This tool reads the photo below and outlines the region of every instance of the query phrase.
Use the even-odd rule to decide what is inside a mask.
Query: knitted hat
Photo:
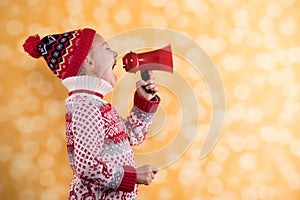
[[[45,36],[41,41],[39,35],[29,36],[23,45],[24,50],[31,56],[34,58],[38,58],[41,56],[43,56],[47,64],[51,70],[58,78],[63,79],[68,77],[75,76],[79,73],[80,68],[88,53],[92,44],[96,31],[92,29],[86,28],[84,29],[72,31],[64,33]]]

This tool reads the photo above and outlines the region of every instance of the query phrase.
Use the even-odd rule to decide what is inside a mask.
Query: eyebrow
[[[105,45],[109,46],[107,42],[105,41],[104,42],[103,41],[101,45],[103,46]]]

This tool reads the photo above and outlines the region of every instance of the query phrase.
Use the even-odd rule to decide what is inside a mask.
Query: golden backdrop
[[[200,150],[211,121],[212,105],[209,92],[205,83],[205,78],[195,73],[192,66],[174,54],[175,71],[188,82],[197,99],[199,119],[196,123],[197,134],[188,149],[176,160],[160,170],[151,186],[140,186],[139,199],[234,200],[276,199],[296,200],[300,199],[300,117],[299,90],[300,72],[299,68],[300,60],[299,14],[300,2],[296,0],[183,0],[179,1],[163,0],[126,0],[65,0],[0,0],[1,17],[0,58],[0,98],[0,199],[47,200],[66,199],[68,187],[72,176],[67,160],[64,130],[64,100],[67,95],[67,91],[47,67],[43,59],[35,60],[23,52],[22,45],[27,36],[37,33],[41,36],[54,33],[58,33],[84,27],[92,27],[105,38],[109,38],[124,31],[147,27],[158,27],[173,30],[185,35],[204,48],[215,64],[223,82],[226,95],[226,118],[220,139],[211,153],[205,159],[200,159]],[[162,103],[154,122],[152,133],[142,146],[134,149],[137,153],[154,150],[169,143],[180,126],[180,104],[169,89],[162,86],[160,92]],[[121,67],[121,59],[118,59],[117,77],[122,77],[125,73]],[[110,94],[105,98],[109,101],[117,97]]]

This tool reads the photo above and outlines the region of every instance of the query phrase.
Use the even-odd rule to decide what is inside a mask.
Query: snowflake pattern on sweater
[[[157,102],[151,102],[141,97],[136,92],[134,96],[134,106],[126,119],[122,119],[111,105],[103,100],[98,96],[83,91],[91,91],[91,88],[86,88],[84,82],[88,82],[96,80],[85,77],[83,82],[77,79],[76,84],[80,83],[80,92],[70,95],[66,100],[66,137],[69,160],[70,165],[73,171],[73,179],[70,185],[69,194],[69,199],[91,199],[95,200],[100,199],[136,199],[138,187],[136,183],[136,167],[134,158],[134,154],[131,148],[132,145],[138,145],[144,140],[152,122],[153,115],[159,103],[159,97]],[[96,86],[103,85],[103,82],[97,82]],[[94,94],[100,91],[95,89]]]

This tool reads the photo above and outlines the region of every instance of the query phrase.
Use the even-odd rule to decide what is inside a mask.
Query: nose
[[[118,54],[116,51],[112,50],[113,55],[115,58],[119,55]]]

